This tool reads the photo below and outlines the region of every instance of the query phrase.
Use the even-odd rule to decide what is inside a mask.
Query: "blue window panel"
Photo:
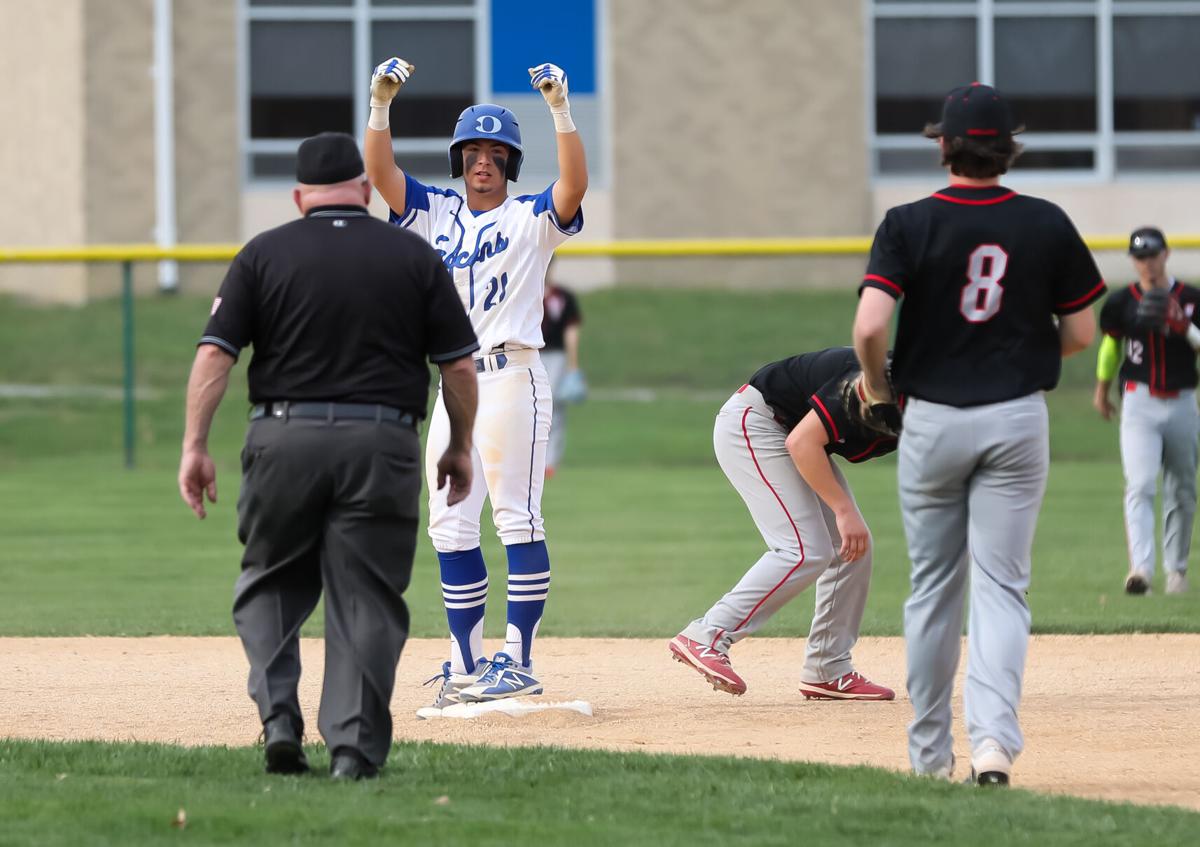
[[[573,0],[548,7],[519,0],[491,0],[491,44],[492,90],[498,94],[532,93],[527,69],[539,62],[549,62],[559,65],[567,72],[570,93],[595,94],[597,81],[596,52],[595,0]]]

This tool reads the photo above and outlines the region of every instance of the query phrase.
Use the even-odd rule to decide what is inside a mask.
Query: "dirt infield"
[[[410,641],[401,663],[394,705],[397,739],[519,745],[536,744],[694,754],[718,754],[907,768],[904,728],[912,713],[903,694],[893,703],[805,702],[794,690],[803,644],[793,639],[752,639],[735,648],[734,662],[750,686],[741,699],[712,691],[697,674],[667,658],[666,640],[546,639],[538,640],[538,668],[551,700],[585,699],[595,707],[594,717],[559,711],[514,718],[498,715],[471,720],[416,720],[413,712],[431,701],[432,691],[419,685],[440,666],[446,644],[441,640]],[[1015,782],[1034,790],[1200,809],[1200,721],[1200,635],[1045,636],[1032,641],[1023,712],[1028,747],[1015,770]],[[234,638],[150,638],[0,639],[0,737],[155,741],[188,744],[253,744],[260,728],[245,690],[246,660]],[[862,639],[855,653],[857,667],[875,680],[903,690],[905,656],[899,639]],[[313,735],[323,653],[319,641],[305,641],[301,697]],[[955,741],[960,763],[968,759],[961,723]]]

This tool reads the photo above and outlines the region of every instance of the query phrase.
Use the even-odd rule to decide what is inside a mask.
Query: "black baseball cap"
[[[1139,258],[1157,255],[1167,249],[1167,243],[1164,235],[1160,229],[1153,227],[1143,227],[1135,230],[1131,233],[1128,253]]]
[[[926,133],[932,137],[995,138],[1009,137],[1021,129],[1015,125],[1008,102],[993,87],[977,82],[953,89],[945,98],[941,121]]]
[[[296,178],[299,183],[309,185],[325,185],[338,183],[361,176],[366,169],[354,137],[346,133],[324,132],[303,141],[298,148]]]

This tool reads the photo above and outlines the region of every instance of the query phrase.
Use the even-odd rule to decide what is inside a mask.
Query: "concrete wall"
[[[1061,206],[1084,235],[1124,235],[1141,226],[1152,225],[1162,228],[1170,243],[1172,232],[1193,234],[1200,230],[1200,215],[1197,211],[1200,194],[1200,179],[1119,180],[1113,183],[1085,184],[1056,181],[1040,181],[1015,176],[1006,180],[1006,184],[1021,192],[1045,198]],[[880,184],[873,193],[873,220],[880,220],[888,208],[926,196],[941,187],[945,181],[940,179]],[[1136,277],[1129,258],[1119,250],[1096,253],[1097,262],[1110,287],[1131,281]],[[1200,250],[1179,250],[1172,253],[1168,268],[1180,278],[1194,284],[1200,281]]]
[[[862,3],[831,3],[818,0],[767,0],[733,5],[719,0],[609,0],[608,50],[613,103],[614,234],[617,238],[730,237],[861,234],[868,228],[870,208],[863,99]],[[623,281],[687,284],[792,285],[799,277],[826,282],[848,271],[849,262],[837,261],[697,260],[621,261],[618,276]]]
[[[64,60],[83,55],[84,35],[83,0],[59,0],[53,3],[31,3],[26,0],[0,0],[0,111],[7,131],[0,133],[0,160],[6,167],[4,212],[0,214],[0,244],[22,246],[71,245],[85,241],[84,184],[84,63]],[[0,290],[40,299],[82,302],[86,295],[84,270],[78,266],[0,265]]]

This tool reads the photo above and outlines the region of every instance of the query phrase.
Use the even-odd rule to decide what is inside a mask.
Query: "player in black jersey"
[[[1163,561],[1168,594],[1187,591],[1187,565],[1197,500],[1196,481],[1200,424],[1195,394],[1198,379],[1195,347],[1200,345],[1200,290],[1174,279],[1165,269],[1169,251],[1163,232],[1148,226],[1131,233],[1129,251],[1138,274],[1138,283],[1112,291],[1101,310],[1100,324],[1105,336],[1099,352],[1094,406],[1106,420],[1111,416],[1110,387],[1120,359],[1118,344],[1123,340],[1124,358],[1119,374],[1123,398],[1120,425],[1120,446],[1125,479],[1124,506],[1129,558],[1125,589],[1130,594],[1148,593],[1156,564],[1154,505],[1159,469],[1163,471]],[[1166,305],[1159,310],[1148,308],[1157,297]]]
[[[745,502],[768,548],[734,588],[670,642],[672,656],[703,674],[718,690],[742,695],[747,684],[731,667],[728,654],[731,645],[758,630],[773,614],[815,581],[816,601],[799,688],[806,699],[893,700],[894,692],[863,677],[853,667],[850,653],[857,639],[869,588],[872,546],[870,535],[845,478],[830,457],[835,454],[855,464],[896,450],[895,430],[870,428],[856,412],[856,390],[861,373],[852,348],[840,347],[800,355],[762,367],[723,406],[714,425],[714,448],[721,468]]]
[[[909,728],[910,762],[917,773],[949,776],[953,767],[951,696],[959,655],[964,601],[970,584],[969,663],[964,697],[974,779],[983,784],[1006,784],[1023,742],[1017,716],[1030,624],[1025,592],[1030,580],[1032,541],[1049,465],[1048,417],[1042,392],[1058,384],[1062,357],[1083,350],[1096,334],[1090,306],[1106,289],[1091,255],[1066,214],[1053,203],[1019,194],[998,182],[1021,151],[1009,106],[992,87],[978,83],[953,90],[945,100],[941,124],[926,127],[926,136],[937,138],[950,185],[925,199],[889,210],[875,235],[854,327],[855,345],[871,396],[887,399],[884,365],[891,319],[901,297],[892,374],[895,390],[907,395],[898,467],[901,504],[912,567],[912,593],[905,608],[909,692],[916,716]]]

